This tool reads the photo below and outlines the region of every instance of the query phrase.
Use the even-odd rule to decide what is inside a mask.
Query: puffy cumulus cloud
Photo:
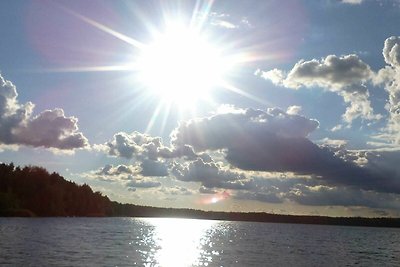
[[[205,162],[199,158],[197,160],[182,164],[175,162],[171,170],[172,173],[178,180],[188,182],[200,182],[203,187],[210,188],[216,188],[235,189],[248,188],[250,185],[244,174],[239,173],[223,168],[218,164],[214,162]]]
[[[367,120],[379,120],[384,117],[380,114],[375,114],[371,105],[369,98],[369,93],[364,85],[359,85],[359,90],[355,89],[356,85],[350,89],[340,93],[346,103],[351,104],[346,109],[345,113],[342,115],[343,119],[346,123],[351,124],[353,120],[357,118],[361,118]],[[366,91],[363,93],[364,89]]]
[[[389,111],[389,119],[385,131],[387,135],[384,139],[397,144],[400,144],[400,74],[400,37],[392,36],[385,40],[383,51],[385,62],[389,65],[384,68],[380,70],[376,76],[375,81],[376,84],[384,84],[385,88],[389,95],[389,100],[385,108]]]
[[[78,148],[83,148],[88,146],[88,141],[81,132],[78,131],[77,118],[73,117],[66,117],[62,109],[46,110],[34,117],[31,116],[34,108],[34,104],[30,102],[24,104],[20,104],[17,99],[18,95],[16,88],[11,82],[6,80],[0,75],[0,142],[7,145],[24,145],[36,147],[54,148],[64,150],[70,150]]]
[[[384,43],[383,54],[385,62],[390,65],[395,67],[399,67],[400,65],[400,37],[396,36],[392,36],[388,38],[387,38]]]
[[[359,118],[370,120],[377,120],[382,118],[382,115],[374,113],[369,98],[369,92],[364,84],[374,79],[374,74],[369,65],[365,63],[355,54],[340,56],[330,55],[320,60],[315,59],[308,61],[301,60],[287,73],[281,70],[275,69],[268,71],[257,70],[256,74],[272,82],[276,85],[294,89],[298,89],[302,87],[310,88],[315,87],[323,88],[336,93],[343,97],[345,103],[349,104],[342,119],[347,123],[351,124],[354,119]]]
[[[108,164],[96,172],[95,173],[99,175],[115,176],[127,174],[127,175],[131,174],[136,173],[138,172],[138,168],[135,166],[119,165],[114,167],[112,164]]]
[[[237,112],[218,114],[204,118],[190,120],[182,123],[172,132],[171,137],[172,144],[177,147],[188,145],[192,146],[195,150],[202,151],[209,149],[214,150],[233,147],[237,145],[254,143],[256,146],[264,136],[277,135],[283,138],[303,138],[316,129],[319,125],[318,121],[306,118],[302,116],[289,114],[277,108],[272,108],[265,110],[248,109]]]
[[[365,63],[355,54],[352,54],[339,57],[334,55],[330,55],[320,60],[314,59],[310,61],[305,61],[303,60],[295,64],[292,70],[290,71],[285,80],[285,85],[292,88],[307,87],[311,87],[316,86],[326,88],[330,88],[334,91],[347,90],[353,91],[356,93],[365,93],[365,89],[357,87],[353,90],[348,85],[356,85],[369,80],[373,74],[369,66]]]
[[[145,188],[160,187],[161,183],[158,179],[158,177],[167,176],[168,174],[168,170],[167,166],[162,165],[162,162],[153,161],[147,159],[142,162],[138,162],[133,165],[125,165],[121,164],[115,166],[111,164],[108,164],[101,168],[97,170],[91,171],[81,174],[81,176],[87,178],[104,182],[117,183],[131,191],[135,191],[137,187],[138,188]]]
[[[77,118],[71,117],[65,117],[63,109],[55,109],[53,110],[48,110],[44,111],[37,116],[25,122],[25,125],[22,125],[14,131],[17,143],[38,147],[54,148],[61,149],[67,149],[82,148],[88,145],[88,142],[81,132],[78,132]]]
[[[400,180],[389,172],[383,173],[372,168],[361,167],[353,161],[344,159],[331,149],[324,146],[318,146],[306,138],[308,134],[318,127],[318,122],[298,115],[291,115],[279,109],[269,109],[265,111],[248,109],[242,112],[219,114],[206,118],[190,120],[179,125],[172,135],[172,142],[177,146],[184,144],[188,144],[198,151],[213,150],[224,150],[226,160],[232,165],[243,170],[267,172],[291,172],[304,175],[312,175],[315,179],[331,185],[343,185],[368,190],[393,193],[400,193]],[[175,175],[181,180],[200,181],[207,187],[222,187],[226,185],[218,185],[209,177],[216,177],[218,168],[212,164],[206,164],[199,159],[183,169],[174,168]],[[223,181],[232,176],[222,176],[218,181]],[[243,186],[254,186],[247,181]]]
[[[169,175],[168,170],[168,166],[163,162],[150,160],[145,158],[144,160],[133,165],[123,165],[123,164],[115,166],[111,164],[107,164],[102,168],[96,171],[92,172],[96,177],[97,174],[99,178],[105,180],[110,178],[104,178],[104,176],[118,176],[118,179],[126,179],[132,175],[144,177],[163,177]]]
[[[130,134],[123,132],[119,132],[113,136],[113,140],[106,143],[106,145],[109,149],[108,153],[113,156],[116,156],[130,159],[136,154],[140,154],[143,150],[141,146],[143,143],[143,139],[140,137],[147,137],[146,135],[136,132]],[[153,140],[149,140],[149,144],[150,142]]]
[[[140,133],[136,131],[130,134],[124,132],[120,132],[114,135],[112,140],[101,146],[101,150],[107,151],[109,155],[114,156],[121,157],[129,159],[136,157],[140,159],[146,158],[155,161],[159,158],[171,158],[182,157],[195,158],[196,156],[193,150],[190,146],[181,146],[178,148],[172,147],[172,148],[164,146],[160,137],[153,137],[146,134]]]
[[[140,168],[134,165],[130,166],[124,165],[119,165],[115,166],[111,164],[108,164],[103,167],[98,169],[78,174],[81,176],[89,179],[94,180],[105,182],[116,183],[124,184],[128,180],[130,179],[131,175],[140,173]]]

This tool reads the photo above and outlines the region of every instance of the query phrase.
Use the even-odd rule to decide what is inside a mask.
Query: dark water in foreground
[[[348,265],[369,266],[400,266],[400,229],[356,227],[237,222],[207,221],[183,219],[175,219],[89,218],[0,218],[0,266],[7,266],[189,266],[344,266]]]

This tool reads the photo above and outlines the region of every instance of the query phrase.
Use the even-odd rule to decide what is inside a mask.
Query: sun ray
[[[94,20],[80,14],[74,11],[63,6],[59,6],[68,13],[74,16],[84,22],[90,25],[123,41],[137,48],[141,49],[146,46],[141,42],[128,36],[123,34],[108,27]]]
[[[146,128],[145,133],[149,133],[151,130],[155,122],[158,117],[158,116],[164,105],[165,104],[160,101],[157,106],[152,115],[148,123]]]
[[[196,3],[192,16],[190,24],[192,28],[197,28],[195,29],[200,30],[202,29],[205,22],[206,22],[211,9],[214,3],[214,0],[211,0],[204,3],[204,1],[198,0],[196,2]]]
[[[146,132],[150,132],[159,117],[161,122],[160,130],[164,132],[170,112],[176,112],[181,118],[185,116],[195,116],[198,108],[207,104],[213,107],[219,106],[213,98],[216,89],[224,89],[264,105],[271,106],[267,102],[235,86],[229,79],[240,66],[262,59],[275,57],[272,55],[264,55],[253,53],[251,47],[245,45],[245,40],[226,42],[212,38],[212,28],[206,27],[215,0],[205,1],[196,0],[191,16],[185,24],[185,17],[183,13],[173,17],[168,12],[164,12],[164,26],[153,24],[146,19],[145,14],[136,9],[132,11],[139,14],[140,20],[144,23],[149,34],[153,37],[152,41],[142,42],[113,29],[95,20],[66,7],[59,5],[68,14],[79,20],[132,46],[133,50],[132,54],[126,56],[128,64],[123,64],[96,66],[76,66],[61,68],[39,70],[35,72],[51,73],[118,72],[132,72],[126,76],[129,82],[138,82],[135,91],[135,105],[144,105],[150,101],[155,108],[146,128]],[[156,106],[153,101],[159,101]],[[142,99],[138,100],[140,94]]]
[[[167,122],[169,118],[172,106],[172,104],[170,103],[166,105],[165,104],[165,108],[163,112],[163,117],[161,125],[160,133],[162,134],[166,133],[164,132],[167,124]]]
[[[271,104],[266,101],[256,97],[256,96],[253,95],[248,93],[241,89],[231,84],[226,81],[224,81],[222,85],[223,87],[224,88],[235,93],[245,97],[254,101],[265,106],[271,106]]]
[[[74,73],[95,72],[103,72],[124,71],[132,71],[137,69],[137,66],[133,65],[134,64],[130,64],[128,65],[121,65],[99,66],[77,67],[55,68],[47,69],[43,69],[27,70],[28,72],[35,73]]]

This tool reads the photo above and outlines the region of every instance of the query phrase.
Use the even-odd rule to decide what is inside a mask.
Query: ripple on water
[[[369,266],[383,263],[387,266],[400,266],[400,229],[357,227],[282,224],[264,223],[210,221],[175,219],[88,218],[0,218],[0,266],[7,266],[178,266],[320,266],[324,265],[335,266],[356,265]]]

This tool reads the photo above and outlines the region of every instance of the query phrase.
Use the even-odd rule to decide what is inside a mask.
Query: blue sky
[[[0,161],[20,165],[30,164],[43,166],[79,183],[87,183],[115,200],[139,204],[173,207],[186,207],[210,210],[235,210],[303,214],[382,216],[400,216],[400,170],[398,166],[400,135],[399,103],[400,99],[400,5],[399,1],[349,0],[292,1],[1,1],[0,6],[0,75]]]

